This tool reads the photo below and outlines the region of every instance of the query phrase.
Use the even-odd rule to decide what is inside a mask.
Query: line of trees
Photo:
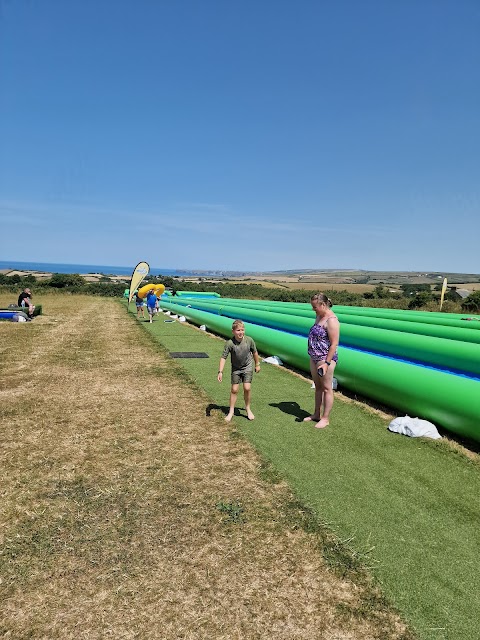
[[[361,294],[348,291],[323,290],[334,303],[342,305],[384,307],[403,309],[417,309],[438,310],[440,291],[433,291],[428,283],[415,285],[402,284],[399,291],[393,292],[383,285],[378,285],[372,291]],[[149,275],[145,282],[161,282],[170,290],[210,291],[218,293],[223,297],[258,299],[291,302],[309,302],[312,294],[317,289],[266,288],[259,284],[247,282],[240,284],[234,284],[228,281],[216,282],[204,281],[192,282],[160,275]],[[38,280],[32,275],[22,277],[18,275],[8,276],[0,274],[0,284],[4,290],[18,293],[20,289],[34,286],[38,294],[43,290],[61,290],[73,293],[111,297],[122,297],[127,284],[112,281],[106,276],[95,282],[88,282],[80,274],[53,274],[51,278]],[[474,292],[460,304],[454,297],[454,293],[450,290],[445,297],[444,311],[463,311],[475,313],[480,311],[480,291]]]
[[[118,297],[122,296],[127,284],[110,281],[108,277],[100,279],[98,282],[87,282],[85,278],[78,274],[61,274],[55,273],[51,278],[45,279],[37,279],[33,276],[29,275],[22,277],[17,274],[10,276],[6,276],[0,273],[0,284],[5,291],[17,292],[26,287],[34,288],[34,293],[40,294],[42,290],[48,290],[67,291],[73,294],[82,294],[103,296],[110,297]]]

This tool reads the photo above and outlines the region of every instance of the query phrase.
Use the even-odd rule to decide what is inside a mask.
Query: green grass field
[[[476,456],[468,457],[447,442],[405,438],[386,431],[388,421],[355,403],[336,401],[329,429],[319,431],[301,421],[313,408],[313,391],[309,382],[281,368],[263,364],[260,374],[254,378],[252,408],[257,418],[251,424],[241,410],[232,425],[246,436],[282,478],[286,479],[302,503],[312,510],[319,522],[331,530],[376,577],[384,592],[417,631],[418,637],[427,640],[459,640],[480,637],[475,613],[480,609],[478,566],[480,547],[479,525],[480,467]],[[160,315],[151,326],[145,322],[144,327],[169,351],[201,351],[209,354],[209,359],[183,359],[178,361],[213,400],[206,413],[226,411],[229,391],[229,375],[221,385],[215,379],[223,342],[186,324],[164,322],[166,316]],[[243,408],[243,400],[240,396],[236,406]]]
[[[321,432],[299,421],[312,410],[313,392],[305,377],[265,364],[254,382],[254,422],[247,422],[239,399],[239,414],[230,425],[223,420],[229,393],[228,380],[220,385],[215,378],[224,340],[159,315],[153,324],[138,321],[116,299],[58,294],[42,294],[43,314],[30,323],[0,323],[0,434],[0,479],[2,502],[0,513],[0,637],[75,640],[79,638],[160,638],[314,640],[369,640],[458,639],[478,637],[475,614],[478,607],[478,456],[454,443],[411,440],[386,432],[387,417],[337,394],[331,427]],[[208,352],[209,359],[171,359],[168,350]],[[9,302],[9,294],[0,295],[2,305]]]

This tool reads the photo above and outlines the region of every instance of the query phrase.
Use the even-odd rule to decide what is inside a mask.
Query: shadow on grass
[[[273,403],[271,402],[269,406],[280,409],[282,412],[297,417],[296,422],[302,422],[304,418],[309,417],[310,413],[302,409],[297,402],[291,401],[283,401],[285,402]]]
[[[213,403],[209,403],[206,408],[206,416],[211,418],[212,411],[217,410],[222,412],[226,416],[229,411],[229,406],[220,405]],[[242,417],[248,420],[247,416],[241,413],[239,408],[234,408],[234,417]]]

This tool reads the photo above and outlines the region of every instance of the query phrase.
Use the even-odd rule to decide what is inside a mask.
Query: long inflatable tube
[[[345,347],[339,347],[339,363],[334,373],[341,385],[352,391],[413,415],[422,417],[459,435],[480,441],[480,382],[459,376],[393,360],[383,356],[368,354]],[[246,331],[255,341],[260,351],[267,354],[278,355],[284,362],[308,372],[307,338],[252,324],[246,322]],[[161,305],[182,315],[197,325],[205,324],[208,329],[227,337],[231,336],[231,319],[215,314],[168,302]]]
[[[341,344],[419,362],[449,370],[480,376],[480,345],[406,333],[341,323]],[[314,318],[309,318],[273,312],[267,312],[251,308],[196,301],[191,305],[198,309],[248,321],[285,331],[307,335]]]
[[[176,295],[186,297],[184,296],[193,297],[202,297],[219,298],[220,296],[221,295],[216,292],[206,292],[188,291],[182,290],[176,292]]]
[[[380,309],[372,310],[359,307],[354,307],[354,314],[387,319],[400,319],[407,322],[415,322],[462,328],[467,325],[468,329],[480,331],[480,322],[467,322],[458,318],[450,318],[446,313],[444,317],[439,317],[433,314],[423,315],[413,311],[400,310]],[[334,306],[335,313],[340,312],[347,313],[351,313],[352,307],[344,306]]]
[[[335,305],[331,308],[336,314],[341,313],[346,313],[350,315],[356,315],[375,318],[396,319],[408,321],[471,329],[480,330],[480,316],[469,314],[455,314],[436,312],[417,311],[396,309],[388,309],[369,307],[361,307],[342,305]],[[264,309],[270,308],[272,309],[287,308],[290,310],[298,310],[310,314],[312,313],[310,303],[302,303],[262,300],[247,300],[223,298],[224,302],[230,304],[243,304],[252,305],[257,308],[261,304]],[[473,319],[473,322],[465,319]]]
[[[332,310],[336,313],[344,313],[361,315],[371,317],[398,318],[418,322],[424,322],[438,324],[437,320],[441,320],[440,324],[469,328],[480,329],[480,323],[475,322],[480,320],[480,315],[465,313],[458,314],[454,313],[437,312],[433,312],[372,307],[362,307],[346,305],[333,305]],[[223,302],[235,304],[243,303],[256,305],[261,304],[266,307],[288,307],[291,309],[297,308],[311,312],[311,308],[310,303],[287,302],[267,300],[248,300],[227,298],[223,298]],[[468,319],[473,319],[474,322],[468,322]],[[455,323],[450,323],[453,319]]]
[[[355,314],[355,307],[346,307],[351,313],[336,313],[343,328],[344,324],[366,326],[398,332],[422,335],[476,344],[480,344],[480,332],[470,330],[468,326],[456,327],[448,327],[435,324],[408,322],[398,320],[368,316],[360,314]],[[210,300],[207,302],[214,305],[220,309],[227,305],[231,307],[247,307],[268,312],[276,312],[308,318],[312,323],[315,315],[309,306],[300,307],[294,303],[280,303],[276,305],[267,304],[263,301],[255,301],[224,299]],[[199,301],[185,300],[185,304],[198,306]]]
[[[369,327],[341,324],[341,346],[349,346],[426,364],[447,370],[480,377],[480,344],[473,344],[426,336],[421,336]],[[196,300],[191,306],[197,309],[225,316],[289,332],[307,336],[313,320],[301,317],[273,312],[258,311],[252,308],[229,306],[222,306]]]
[[[463,328],[441,326],[434,324],[427,324],[411,322],[404,322],[400,320],[377,318],[355,315],[338,313],[339,322],[383,329],[387,329],[393,331],[434,337],[475,344],[480,344],[480,333]]]
[[[363,307],[343,305],[333,305],[332,309],[336,314],[341,313],[388,319],[398,319],[415,322],[421,322],[429,324],[440,324],[444,326],[448,326],[480,330],[480,322],[475,322],[475,320],[480,320],[480,316],[476,316],[471,314],[456,314],[396,309],[392,309],[369,307]],[[236,304],[245,302],[252,304],[260,303],[262,306],[272,308],[287,307],[291,309],[297,309],[308,313],[312,313],[310,303],[298,303],[262,300],[260,301],[245,301],[237,299],[227,299],[223,298],[224,302]],[[465,321],[465,318],[473,318],[474,322]]]
[[[253,337],[260,351],[277,355],[283,360],[300,369],[304,369],[309,366],[309,360],[306,350],[306,340],[303,336],[289,334],[266,327],[245,323],[248,328],[247,334]],[[208,329],[227,337],[232,337],[232,319],[178,304],[161,301],[161,308],[169,310],[186,317],[189,321],[199,325],[205,324]],[[284,348],[287,344],[290,347]]]
[[[461,313],[434,312],[418,310],[413,310],[407,309],[407,310],[387,308],[369,307],[360,307],[354,306],[353,308],[363,311],[368,311],[370,315],[376,315],[378,311],[398,313],[406,313],[414,315],[418,317],[424,317],[451,318],[458,319],[471,318],[480,320],[480,316],[478,315],[466,313],[465,312]],[[337,309],[341,307],[345,309],[351,308],[347,305],[334,305]]]
[[[480,323],[475,322],[480,320],[480,315],[465,313],[458,314],[441,312],[432,312],[413,310],[392,309],[371,307],[361,307],[345,305],[333,305],[332,310],[336,313],[345,313],[370,317],[378,317],[406,319],[408,317],[410,321],[419,322],[421,321],[429,323],[435,319],[440,319],[445,326],[449,325],[451,320],[461,321],[461,323],[453,325],[462,328],[472,328],[476,329],[480,328]],[[221,301],[227,304],[234,304],[244,306],[253,306],[256,308],[272,309],[288,308],[289,312],[295,309],[308,313],[312,313],[311,307],[310,303],[289,302],[268,300],[262,299],[258,300],[231,298],[222,298]],[[467,322],[472,319],[474,322]]]
[[[472,331],[471,327],[474,323],[464,323],[459,326],[445,326],[423,322],[403,322],[401,312],[398,315],[398,319],[383,318],[371,316],[356,312],[358,307],[345,307],[349,312],[335,312],[341,323],[354,324],[411,333],[480,344],[480,332]],[[315,315],[309,305],[300,306],[294,303],[283,303],[273,306],[261,301],[256,305],[249,301],[251,307],[266,310],[272,310],[313,319]],[[221,305],[228,302],[223,298],[222,302],[214,302]],[[244,306],[237,302],[229,301],[228,304],[234,303],[238,306]]]

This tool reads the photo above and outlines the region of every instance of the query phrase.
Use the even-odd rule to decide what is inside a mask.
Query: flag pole
[[[135,291],[143,280],[148,274],[150,270],[149,264],[145,262],[139,262],[133,270],[130,282],[129,294],[127,310],[129,310],[130,303],[133,297]]]
[[[440,305],[440,311],[442,310],[443,302],[444,302],[444,298],[447,287],[447,278],[444,278],[441,294]]]

